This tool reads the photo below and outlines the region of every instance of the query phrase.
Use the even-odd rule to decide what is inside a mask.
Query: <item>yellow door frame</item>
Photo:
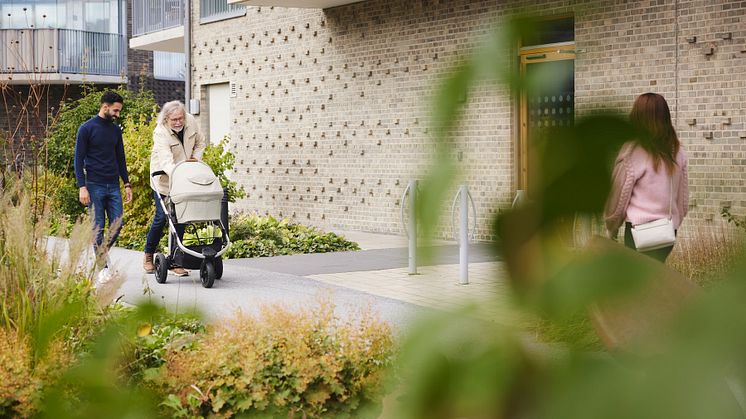
[[[520,75],[523,79],[526,75],[526,68],[529,64],[565,60],[575,60],[575,42],[564,42],[562,43],[531,47],[525,47],[520,49]],[[528,100],[526,90],[521,90],[519,100],[519,133],[518,156],[518,189],[528,191],[528,171],[529,167],[528,156]]]

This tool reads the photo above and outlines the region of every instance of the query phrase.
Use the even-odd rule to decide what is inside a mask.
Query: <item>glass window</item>
[[[574,42],[574,17],[560,19],[546,20],[536,22],[536,29],[529,34],[524,35],[521,41],[521,46],[525,47],[565,42]]]
[[[200,16],[203,18],[210,18],[231,17],[240,14],[245,13],[245,5],[228,4],[227,0],[201,0],[200,5]]]
[[[163,80],[184,81],[185,69],[185,53],[175,53],[171,52],[155,51],[153,58],[154,63],[153,67],[154,77],[156,79]]]
[[[0,27],[11,29],[44,28],[55,28],[119,34],[123,33],[120,23],[120,12],[123,5],[123,0],[0,0]]]

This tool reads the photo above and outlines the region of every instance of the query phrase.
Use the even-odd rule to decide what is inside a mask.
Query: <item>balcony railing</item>
[[[185,69],[185,53],[178,53],[159,51],[154,51],[153,62],[153,68],[154,78],[158,80],[184,81]]]
[[[200,17],[204,20],[217,20],[224,18],[237,16],[245,14],[245,6],[236,4],[229,4],[227,0],[200,0]]]
[[[4,47],[0,49],[0,73],[22,74],[27,73],[63,73],[117,76],[126,74],[126,45],[123,35],[62,29],[0,29],[0,41]]]
[[[133,0],[132,7],[132,15],[133,36],[139,36],[183,25],[184,16],[183,11],[183,0]]]

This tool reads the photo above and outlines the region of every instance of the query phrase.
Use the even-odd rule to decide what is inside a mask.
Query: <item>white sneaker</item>
[[[98,273],[96,281],[96,285],[100,285],[105,283],[111,279],[111,274],[108,269],[109,268],[105,267]]]

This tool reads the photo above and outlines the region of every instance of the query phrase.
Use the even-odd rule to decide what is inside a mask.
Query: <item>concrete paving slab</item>
[[[264,270],[291,274],[301,276],[347,272],[385,270],[399,268],[404,268],[408,266],[408,252],[406,248],[387,248],[345,252],[338,252],[322,254],[307,254],[245,259],[234,259],[225,262],[225,266],[241,266]],[[430,266],[444,264],[459,264],[459,255],[458,246],[454,245],[428,247],[433,255],[432,261],[418,260],[418,266]],[[495,253],[493,244],[479,243],[470,245],[470,263],[479,263],[499,260]],[[426,249],[421,249],[418,254],[422,255]]]

